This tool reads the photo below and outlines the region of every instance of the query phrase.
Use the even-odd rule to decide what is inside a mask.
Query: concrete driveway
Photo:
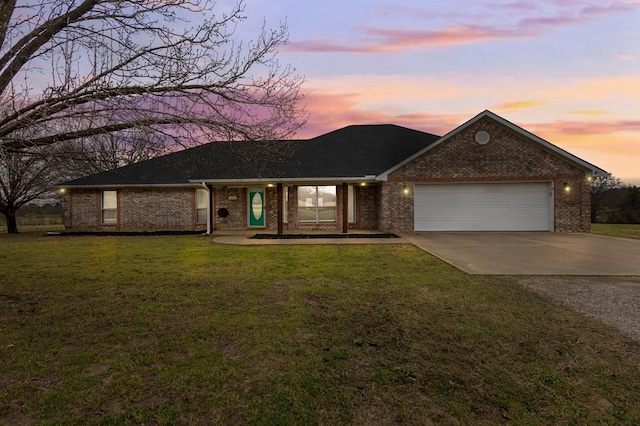
[[[470,274],[516,275],[640,276],[640,240],[616,238],[591,234],[575,233],[519,232],[420,232],[411,234],[401,234],[403,238],[461,270]]]

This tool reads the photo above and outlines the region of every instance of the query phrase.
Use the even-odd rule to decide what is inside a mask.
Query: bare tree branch
[[[276,59],[278,48],[287,42],[287,30],[284,24],[273,30],[263,29],[254,40],[247,42],[236,41],[235,28],[244,21],[242,0],[226,13],[220,14],[214,3],[204,0],[45,0],[34,4],[19,0],[4,2],[0,8],[0,147],[14,150],[134,129],[151,132],[171,143],[187,146],[217,139],[275,140],[289,138],[306,121],[306,113],[300,108],[302,79],[290,66],[281,66]]]

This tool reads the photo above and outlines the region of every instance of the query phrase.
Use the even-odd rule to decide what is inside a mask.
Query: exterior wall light
[[[58,190],[60,194],[62,194],[66,193],[66,188],[61,188]]]
[[[402,191],[404,195],[409,195],[410,191],[408,186],[406,185],[404,185]]]
[[[588,176],[587,177],[587,182],[591,183],[593,181],[593,177],[594,176],[590,175]]]
[[[274,184],[273,183],[269,183],[268,185],[267,183],[267,187],[272,188],[274,187]]]
[[[571,187],[570,187],[569,183],[565,182],[563,185],[563,188],[565,193],[569,193],[571,191]]]
[[[361,186],[366,186],[366,183],[365,182],[361,182],[360,185]]]

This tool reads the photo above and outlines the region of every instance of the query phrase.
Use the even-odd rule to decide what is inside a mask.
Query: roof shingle
[[[259,178],[284,180],[291,179],[338,178],[361,177],[381,174],[417,152],[438,140],[439,136],[399,126],[388,125],[353,125],[307,140],[277,141],[261,143],[260,147],[278,153],[279,146],[286,147],[283,151],[290,151],[292,155],[261,157],[254,155],[255,147],[251,142],[214,142],[176,152],[109,171],[66,182],[60,186],[171,185],[188,184],[190,180],[242,180]]]

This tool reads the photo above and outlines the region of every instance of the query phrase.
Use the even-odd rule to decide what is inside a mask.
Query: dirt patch
[[[583,314],[600,320],[619,329],[623,333],[640,343],[640,276],[630,277],[599,277],[555,276],[553,277],[529,277],[517,279],[518,283],[524,287],[554,301],[570,307]]]

